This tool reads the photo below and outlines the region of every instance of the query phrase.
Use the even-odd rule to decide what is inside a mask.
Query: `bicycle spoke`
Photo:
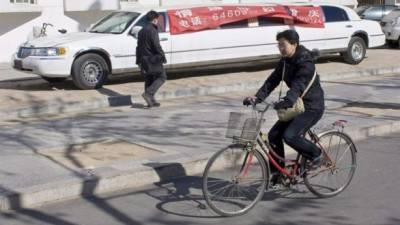
[[[243,147],[231,147],[220,151],[213,156],[207,165],[204,175],[207,176],[203,180],[203,192],[205,195],[205,199],[210,208],[221,215],[234,215],[241,214],[249,210],[255,203],[261,199],[263,193],[260,188],[264,186],[266,170],[262,155],[255,151],[248,152],[243,150]]]
[[[320,170],[308,172],[304,178],[305,184],[309,190],[318,196],[325,197],[330,197],[339,193],[345,189],[350,182],[353,176],[356,167],[355,162],[355,158],[354,145],[349,138],[345,134],[338,131],[330,131],[319,137],[319,141],[327,156],[327,160],[332,160],[331,162],[327,161],[325,163]]]
[[[228,185],[227,184],[224,188],[218,189],[219,190],[215,193],[211,193],[210,191],[210,194],[217,195],[217,193],[220,194],[221,193],[225,193],[225,189],[226,190],[232,186],[234,185],[232,184]]]
[[[246,197],[253,195],[252,193],[256,193],[255,194],[256,197],[257,195],[257,190],[253,189],[255,188],[248,187],[246,188],[241,188],[242,191],[243,189],[242,193],[243,191]]]
[[[245,178],[247,179],[240,179],[240,184],[244,184],[250,182],[262,181],[263,183],[264,179],[262,178],[253,178],[249,179]]]
[[[336,165],[338,161],[339,163],[343,158],[345,154],[346,153],[347,153],[351,146],[349,145],[345,150],[341,157],[340,156],[339,160],[336,161]]]
[[[335,170],[339,171],[344,170],[349,170],[350,168],[350,170],[357,167],[355,166],[357,165],[350,165],[352,166],[342,167],[338,167],[340,168],[336,167]]]

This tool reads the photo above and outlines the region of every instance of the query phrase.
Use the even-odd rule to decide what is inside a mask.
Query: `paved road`
[[[178,180],[164,181],[154,185],[154,189],[143,192],[125,191],[97,197],[71,201],[36,209],[5,213],[0,213],[0,224],[9,225],[35,224],[74,225],[106,225],[169,224],[173,225],[188,224],[206,224],[259,225],[263,224],[270,225],[317,225],[321,224],[334,225],[400,225],[399,189],[400,183],[400,132],[386,137],[379,137],[358,143],[358,167],[354,178],[348,189],[336,197],[328,199],[317,199],[308,192],[279,194],[275,193],[266,194],[265,198],[248,214],[240,217],[228,218],[220,218],[208,209],[201,209],[198,204],[204,202],[201,196],[200,187],[201,177],[197,176],[183,178]]]

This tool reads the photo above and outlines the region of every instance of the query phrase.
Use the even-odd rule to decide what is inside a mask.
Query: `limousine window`
[[[158,29],[159,33],[164,32],[166,32],[166,13],[160,13],[160,15],[158,23]],[[144,16],[137,22],[136,22],[135,26],[140,26],[142,27],[146,25],[147,21],[146,17]]]
[[[239,28],[243,28],[248,27],[248,20],[247,19],[239,21],[226,24],[221,25],[220,28],[223,29]]]
[[[329,6],[323,6],[321,7],[325,16],[325,22],[336,22],[345,21],[349,21],[349,19],[347,13],[342,9],[337,7]]]
[[[264,26],[279,25],[283,25],[284,23],[284,19],[280,18],[269,18],[262,16],[257,17],[259,26]]]
[[[94,33],[107,33],[120,34],[124,32],[132,23],[139,15],[138,13],[130,12],[114,12],[116,13],[112,13],[99,21],[98,24],[97,22],[89,32]]]

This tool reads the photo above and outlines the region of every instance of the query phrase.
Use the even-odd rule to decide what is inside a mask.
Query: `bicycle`
[[[53,24],[49,23],[43,23],[39,34],[38,34],[37,38],[42,37],[46,37],[47,35],[47,29],[49,26],[54,28],[55,29]],[[57,31],[62,34],[68,33],[67,32],[67,30],[65,29],[58,29]]]
[[[279,170],[281,176],[280,183],[287,187],[298,184],[302,178],[308,190],[318,197],[325,198],[334,196],[340,193],[350,184],[356,169],[356,154],[357,150],[352,140],[344,131],[347,121],[339,120],[332,124],[333,129],[319,134],[310,129],[306,133],[306,137],[318,145],[324,155],[323,164],[317,169],[311,169],[307,159],[298,154],[295,159],[284,159],[278,156],[272,149],[265,134],[260,129],[265,120],[264,115],[273,103],[263,102],[267,105],[262,109],[257,108],[254,103],[250,114],[234,112],[230,113],[226,137],[232,138],[233,143],[215,153],[209,160],[204,170],[202,187],[203,195],[208,205],[213,211],[222,216],[235,216],[245,214],[260,201],[269,185],[270,179],[270,163]],[[277,161],[286,162],[286,167],[282,168]],[[337,182],[336,186],[332,184],[332,180]]]

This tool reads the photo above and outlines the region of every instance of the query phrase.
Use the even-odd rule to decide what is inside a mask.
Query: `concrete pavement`
[[[146,188],[149,184],[173,177],[200,174],[208,158],[217,150],[231,142],[223,137],[229,111],[247,110],[241,105],[242,98],[252,92],[237,92],[227,94],[170,100],[163,102],[163,107],[149,110],[126,107],[110,110],[57,118],[46,117],[35,120],[1,122],[0,140],[2,144],[0,162],[2,166],[0,170],[0,209],[13,209],[23,207],[32,207],[56,201],[95,195],[106,192],[130,188]],[[339,118],[350,121],[346,131],[355,140],[365,139],[372,136],[389,134],[400,130],[400,97],[399,92],[400,76],[393,75],[343,81],[327,81],[323,83],[329,108],[322,120],[315,128],[320,131],[328,129],[330,124]],[[266,130],[276,121],[276,114],[271,110],[267,115]]]
[[[6,64],[0,67],[0,116],[1,120],[19,119],[29,117],[45,117],[49,114],[62,114],[70,112],[87,112],[101,108],[124,106],[132,104],[144,104],[141,95],[143,91],[143,82],[141,76],[116,76],[111,78],[110,82],[101,89],[88,91],[76,90],[72,81],[51,85],[40,79],[8,69]],[[158,94],[158,99],[163,100],[184,97],[219,94],[235,91],[253,90],[261,85],[274,66],[273,62],[262,67],[248,67],[236,69],[226,69],[214,71],[188,72],[176,74],[169,74],[169,80],[162,88]],[[367,58],[360,64],[355,66],[346,64],[338,57],[329,57],[321,59],[317,66],[318,71],[324,81],[340,80],[366,76],[375,76],[400,73],[400,67],[398,63],[400,52],[396,49],[370,49],[367,53]],[[18,79],[10,79],[14,74]]]

